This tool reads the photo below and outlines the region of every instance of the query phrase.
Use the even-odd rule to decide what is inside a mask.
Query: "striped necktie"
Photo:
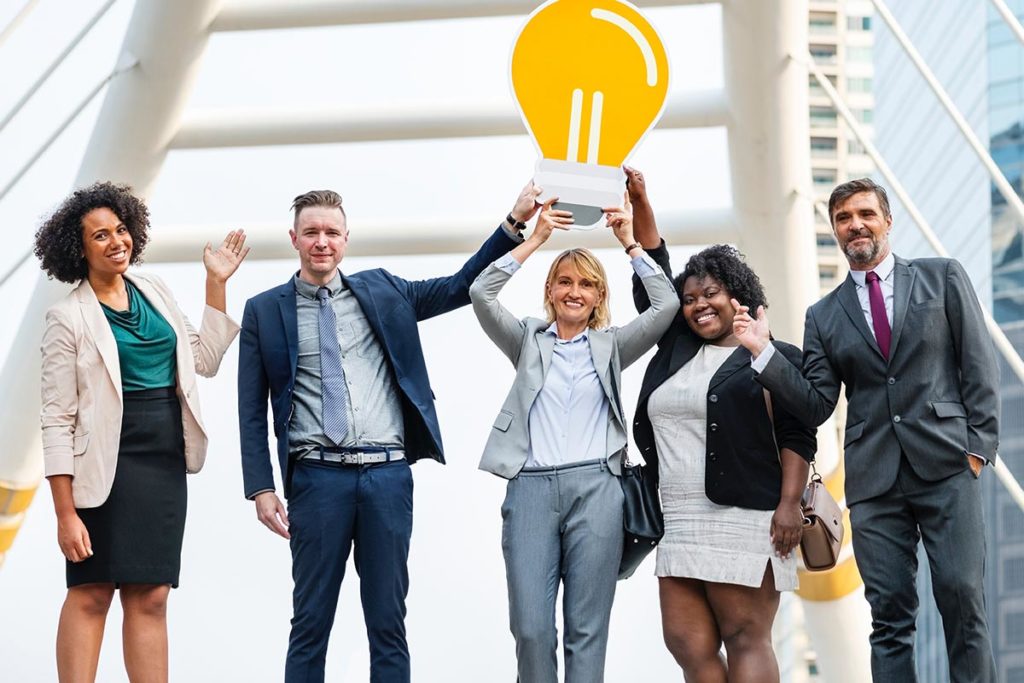
[[[318,316],[321,386],[322,427],[326,436],[336,445],[341,445],[349,431],[348,412],[348,393],[346,387],[344,370],[341,362],[340,347],[337,335],[336,316],[331,304],[329,291],[325,286],[317,290],[317,298],[319,303]]]

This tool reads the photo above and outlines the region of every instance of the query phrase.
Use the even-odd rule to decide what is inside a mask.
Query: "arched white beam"
[[[129,183],[144,195],[157,175],[165,157],[167,142],[177,127],[180,112],[190,92],[194,73],[209,38],[207,29],[220,4],[219,0],[137,0],[119,60],[123,65],[138,61],[138,67],[117,75],[110,84],[75,183],[79,187],[104,178]],[[39,350],[44,321],[43,312],[70,288],[41,277],[30,296],[25,315],[0,373],[1,386],[18,388],[17,393],[5,392],[0,410],[0,431],[4,436],[4,447],[0,452],[0,488],[23,490],[36,487],[42,473],[39,420]]]
[[[441,0],[412,2],[406,0],[256,0],[231,0],[217,17],[213,25],[213,31],[269,30],[274,29],[381,23],[517,15],[525,16],[536,8],[539,0]],[[713,4],[721,0],[642,0],[636,4],[644,8],[684,5]]]
[[[353,256],[406,255],[469,253],[478,248],[481,240],[494,226],[494,216],[475,219],[387,222],[361,222],[352,224],[352,239],[347,253]],[[735,243],[740,234],[731,209],[678,212],[658,212],[658,223],[667,242],[673,245],[698,245],[724,242]],[[204,244],[239,226],[223,225],[159,226],[159,239],[154,239],[146,249],[145,263],[184,262],[199,260]],[[288,223],[246,225],[247,244],[252,250],[248,258],[264,260],[295,258],[295,252],[288,238]],[[589,231],[573,231],[566,235],[556,234],[545,248],[560,249],[575,245],[595,248],[616,246],[606,230],[600,228]]]
[[[455,138],[525,134],[521,118],[506,101],[490,103],[470,102],[429,103],[416,106],[414,110],[390,108],[327,109],[319,110],[297,109],[260,111],[244,110],[227,110],[199,112],[187,116],[169,145],[175,149],[241,147],[273,145],[318,144],[391,140]],[[726,100],[722,90],[706,90],[671,95],[659,124],[659,129],[723,126],[730,120]]]

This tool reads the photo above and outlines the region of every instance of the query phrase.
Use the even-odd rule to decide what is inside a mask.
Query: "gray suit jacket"
[[[515,477],[523,467],[529,455],[530,437],[528,422],[530,410],[542,387],[552,355],[555,340],[544,332],[550,323],[536,318],[518,319],[498,302],[497,295],[511,276],[492,264],[476,280],[469,290],[473,308],[486,334],[510,360],[516,369],[516,378],[489,435],[479,468],[508,479]],[[592,358],[611,408],[607,425],[607,455],[611,472],[621,474],[621,457],[627,443],[626,424],[620,401],[621,370],[634,362],[655,344],[668,327],[679,309],[679,301],[669,280],[660,273],[642,279],[651,300],[651,308],[622,328],[591,330],[589,338]]]
[[[964,268],[955,260],[936,258],[909,260],[895,258],[892,340],[889,361],[883,357],[868,326],[851,277],[806,311],[803,374],[781,354],[774,355],[758,379],[781,405],[813,427],[819,425],[832,414],[843,382],[849,404],[844,442],[847,504],[851,505],[885,493],[895,482],[902,451],[916,474],[933,482],[965,470],[968,451],[994,461],[998,447],[998,372],[993,344],[986,330],[980,306]]]

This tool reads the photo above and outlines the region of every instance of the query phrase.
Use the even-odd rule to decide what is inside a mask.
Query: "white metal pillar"
[[[138,68],[121,73],[111,83],[76,180],[78,188],[102,179],[132,184],[141,195],[147,194],[161,167],[207,43],[209,29],[221,0],[137,0],[122,49],[121,63],[138,60]],[[44,322],[43,312],[69,290],[67,286],[46,279],[42,274],[31,296],[18,333],[0,373],[0,385],[19,389],[5,395],[0,416],[0,433],[4,433],[4,448],[0,453],[0,557],[7,548],[42,475],[39,417],[40,344]]]
[[[801,343],[805,308],[817,299],[818,285],[809,153],[808,71],[790,56],[806,54],[808,41],[808,0],[761,0],[756,2],[722,3],[725,92],[732,117],[727,127],[734,211],[740,236],[739,244],[770,294],[772,330],[779,338]],[[871,622],[849,546],[844,548],[843,561],[832,573],[816,576],[800,574],[805,619],[824,679],[832,683],[859,683],[871,679],[867,633]],[[837,498],[842,498],[843,473],[839,463],[834,425],[830,419],[819,431],[819,468]]]

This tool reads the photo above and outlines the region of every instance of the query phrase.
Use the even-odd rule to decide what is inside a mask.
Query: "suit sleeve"
[[[259,337],[259,318],[253,300],[248,300],[244,310],[240,339],[238,369],[238,405],[242,468],[245,497],[249,498],[256,492],[275,489],[268,438],[267,405],[269,394],[269,382],[262,360]]]
[[[787,448],[793,450],[805,460],[810,462],[814,459],[817,447],[816,428],[806,425],[783,405],[776,406],[773,400],[773,420],[776,439],[779,448]],[[784,356],[795,368],[801,364],[801,355],[800,350],[793,346],[786,344],[776,344],[779,354]]]
[[[470,296],[474,312],[483,330],[496,346],[507,356],[514,366],[518,363],[526,328],[525,324],[504,307],[498,300],[498,294],[511,277],[509,273],[492,264],[478,276],[470,288]]]
[[[40,414],[45,476],[64,475],[74,475],[73,440],[78,411],[77,368],[77,351],[74,332],[70,324],[60,312],[52,309],[46,313],[46,323],[42,342],[41,403]]]
[[[409,281],[391,275],[407,301],[413,306],[418,322],[450,311],[470,303],[469,288],[481,272],[491,263],[515,247],[519,242],[511,237],[503,227],[499,227],[472,257],[453,275],[418,281]]]
[[[959,262],[952,260],[947,263],[945,307],[950,326],[961,378],[961,396],[968,415],[968,451],[994,462],[998,451],[999,393],[999,373],[992,339],[988,332],[980,304],[967,274]]]
[[[661,338],[677,316],[680,304],[671,283],[660,270],[640,279],[634,272],[634,279],[640,280],[649,304],[638,317],[623,327],[614,331],[622,369],[626,368],[637,360]]]
[[[659,247],[649,250],[645,250],[646,254],[660,267],[668,280],[672,281],[672,273],[669,252],[663,239]],[[651,303],[647,290],[641,278],[634,273],[632,280],[632,290],[634,303],[638,313],[642,313],[650,307]]]
[[[813,307],[808,309],[806,316],[802,370],[797,362],[788,358],[782,353],[774,353],[763,371],[756,375],[757,380],[772,394],[773,402],[789,413],[795,416],[808,427],[817,427],[827,420],[834,410],[840,394],[841,379],[828,357],[816,323]]]

